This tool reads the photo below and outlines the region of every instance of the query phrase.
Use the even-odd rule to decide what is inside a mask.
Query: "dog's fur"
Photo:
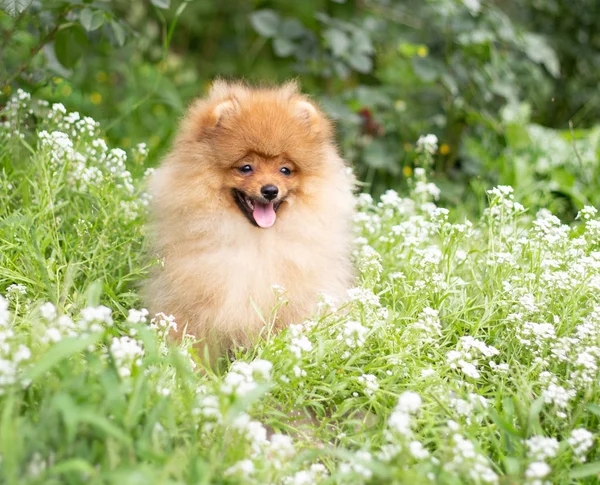
[[[216,81],[206,98],[197,100],[190,108],[181,125],[179,134],[170,152],[152,177],[153,215],[152,231],[157,252],[164,260],[164,266],[149,279],[146,296],[150,310],[174,315],[181,329],[187,325],[187,332],[207,341],[218,342],[220,347],[250,343],[265,325],[257,310],[268,320],[277,300],[271,285],[284,286],[289,303],[281,308],[274,323],[276,329],[310,316],[316,309],[319,292],[341,299],[352,280],[352,268],[349,260],[353,206],[353,180],[334,146],[332,124],[311,100],[300,94],[294,82],[275,88],[251,88],[239,83]],[[267,184],[278,186],[276,219],[271,228],[258,227],[250,212],[244,214],[243,200],[236,200],[235,188],[256,204],[268,204],[259,190]],[[247,175],[239,170],[250,164],[253,172]],[[291,176],[280,172],[283,166],[292,170]]]

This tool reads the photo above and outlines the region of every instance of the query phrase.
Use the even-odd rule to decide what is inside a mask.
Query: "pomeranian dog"
[[[336,150],[331,123],[311,100],[299,93],[296,83],[270,88],[254,88],[238,83],[215,81],[206,98],[195,101],[187,112],[171,151],[153,175],[150,190],[153,197],[152,231],[156,250],[165,263],[148,281],[146,295],[151,311],[175,315],[180,329],[201,339],[214,349],[215,343],[221,351],[234,345],[248,345],[270,324],[275,331],[291,323],[299,323],[316,311],[320,293],[342,299],[354,276],[350,260],[351,224],[354,204],[352,175]],[[284,287],[286,304],[272,312],[278,302],[277,287]]]

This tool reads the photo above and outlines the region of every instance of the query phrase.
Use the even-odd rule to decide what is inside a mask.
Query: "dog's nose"
[[[278,187],[274,185],[266,185],[261,188],[261,194],[268,200],[272,200],[276,198],[278,194]]]

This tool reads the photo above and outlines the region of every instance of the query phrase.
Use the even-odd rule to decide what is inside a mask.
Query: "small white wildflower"
[[[583,428],[577,428],[572,430],[571,434],[567,441],[572,448],[575,455],[579,460],[585,462],[587,452],[593,447],[594,441],[593,434],[589,431]]]
[[[27,288],[22,284],[11,284],[6,288],[7,295],[26,295],[27,293]]]
[[[539,461],[543,461],[548,458],[552,458],[557,455],[559,448],[559,444],[556,438],[540,436],[533,436],[526,440],[525,443],[528,450],[528,455]]]
[[[412,456],[417,459],[420,460],[427,458],[429,456],[429,452],[424,448],[422,443],[419,441],[412,441],[409,445],[409,449]]]
[[[304,377],[307,375],[306,371],[302,369],[298,366],[297,365],[293,367],[293,369],[294,375],[297,377]]]
[[[127,321],[131,323],[146,323],[147,321],[147,317],[149,313],[147,309],[135,310],[137,309],[130,309],[128,313]]]
[[[145,354],[140,342],[127,336],[123,336],[119,338],[113,337],[110,347],[110,351],[120,376],[125,377],[131,376],[132,372],[132,369],[141,365],[141,358]]]
[[[546,477],[551,471],[551,467],[546,463],[542,461],[543,462],[534,462],[529,465],[525,472],[525,476],[530,479],[541,479]]]
[[[269,361],[264,359],[256,359],[250,363],[250,368],[251,366],[252,371],[257,373],[265,380],[269,380],[271,371],[274,365]]]
[[[435,154],[438,148],[438,139],[436,135],[432,134],[427,134],[427,135],[419,137],[416,144],[416,151],[420,153]]]
[[[52,303],[48,302],[47,302],[42,305],[41,306],[39,310],[40,310],[41,317],[50,322],[55,320],[57,316],[57,313],[56,308]]]
[[[418,412],[421,406],[422,402],[421,397],[416,393],[412,391],[407,391],[400,395],[396,408],[398,410],[405,413],[409,413],[413,414]]]
[[[290,350],[297,358],[301,358],[302,352],[310,352],[313,348],[312,344],[308,338],[304,335],[292,338],[289,347]]]
[[[363,384],[365,388],[364,391],[367,396],[371,396],[379,389],[379,385],[376,376],[372,374],[363,374],[362,376],[358,377],[358,381]]]
[[[366,340],[366,334],[368,333],[368,329],[362,325],[359,321],[349,320],[345,322],[342,331],[342,337],[348,347],[355,348],[363,346]]]
[[[245,459],[236,463],[224,471],[224,476],[241,475],[247,477],[252,474],[253,474],[255,470],[255,466],[253,462],[249,459]]]

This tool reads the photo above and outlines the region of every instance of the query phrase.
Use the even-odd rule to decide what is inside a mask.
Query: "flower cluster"
[[[478,358],[490,358],[499,354],[499,351],[494,347],[486,345],[485,343],[469,336],[465,336],[460,338],[457,349],[447,353],[446,358],[451,368],[460,370],[466,375],[474,379],[478,379],[481,375],[478,368],[479,362]]]
[[[225,377],[220,390],[225,394],[238,399],[246,396],[250,393],[257,389],[260,382],[268,382],[270,379],[270,373],[273,366],[271,362],[266,360],[257,359],[249,363],[238,361],[234,362]],[[259,383],[254,379],[258,377]]]

